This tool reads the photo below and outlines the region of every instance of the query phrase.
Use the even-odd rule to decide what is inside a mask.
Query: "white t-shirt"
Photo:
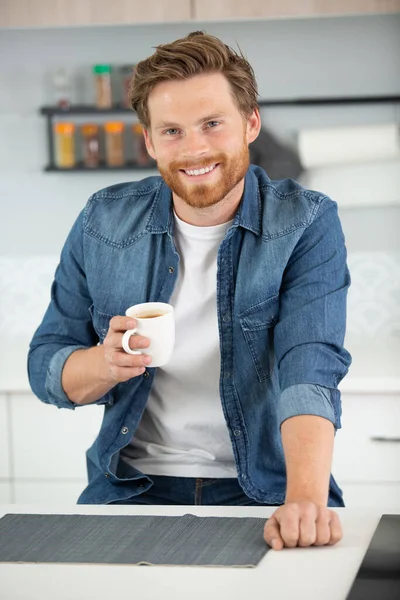
[[[176,325],[176,341],[172,358],[166,366],[157,369],[146,408],[133,440],[121,453],[121,458],[146,474],[186,477],[237,477],[232,447],[222,409],[219,390],[220,364],[220,353],[216,297],[217,257],[218,249],[231,223],[208,227],[198,227],[183,222],[175,214],[175,242],[181,259],[177,282],[170,303],[174,306]]]

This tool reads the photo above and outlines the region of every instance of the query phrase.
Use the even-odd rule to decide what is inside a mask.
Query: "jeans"
[[[161,476],[148,475],[154,483],[148,491],[124,500],[115,501],[110,504],[149,505],[212,505],[235,506],[279,506],[279,504],[265,504],[254,501],[244,493],[236,478],[196,478]],[[342,498],[331,490],[329,499],[328,506],[343,506]]]

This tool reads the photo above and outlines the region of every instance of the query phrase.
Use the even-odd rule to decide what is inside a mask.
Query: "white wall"
[[[59,252],[72,223],[92,192],[113,183],[141,177],[139,172],[46,174],[41,170],[47,161],[45,120],[37,113],[40,105],[53,103],[49,81],[51,71],[63,65],[78,75],[79,91],[73,101],[92,102],[91,65],[103,61],[118,64],[135,62],[149,55],[155,45],[183,36],[191,30],[204,28],[233,45],[238,42],[255,69],[261,95],[266,98],[400,94],[400,15],[343,18],[263,21],[209,24],[80,28],[65,30],[0,30],[0,253],[0,447],[0,502],[73,502],[84,486],[84,452],[99,426],[100,414],[94,419],[91,407],[75,415],[42,405],[30,394],[26,374],[26,357],[30,338],[48,302],[50,283]],[[350,373],[359,378],[397,377],[400,342],[400,301],[399,249],[400,208],[340,209],[340,215],[346,236],[353,281],[349,296],[349,325],[346,345],[352,353],[354,362]],[[283,139],[293,143],[297,129],[306,126],[387,122],[400,119],[400,106],[357,106],[351,107],[270,108],[262,111],[263,123]],[[337,467],[335,473],[344,487],[349,506],[369,502],[380,506],[391,495],[397,507],[399,499],[398,477],[384,488],[368,473],[361,485],[350,485]],[[347,457],[353,448],[353,433],[360,448],[360,440],[369,440],[370,431],[356,432],[365,422],[344,397],[344,416],[354,414],[354,427],[349,426],[350,443],[337,456]],[[381,456],[384,448],[375,446],[376,460],[370,464],[398,465],[397,454]],[[388,405],[389,399],[379,398],[373,407],[390,422],[395,413]],[[43,436],[32,436],[31,424],[44,419]],[[70,441],[72,430],[74,434],[74,458],[64,452]],[[53,463],[41,459],[51,453],[58,468],[55,474]]]
[[[230,45],[238,42],[255,68],[261,96],[268,98],[282,98],[299,96],[400,94],[400,15],[319,19],[285,20],[203,24],[183,24],[151,26],[131,26],[42,30],[0,30],[0,54],[3,58],[0,71],[0,202],[3,209],[0,224],[0,254],[58,253],[72,222],[90,194],[97,189],[115,182],[139,178],[141,173],[43,174],[42,169],[46,162],[46,148],[45,119],[38,114],[39,105],[52,103],[50,73],[62,65],[78,75],[79,89],[74,99],[89,103],[93,97],[90,68],[93,63],[105,61],[117,64],[136,62],[150,54],[155,46],[186,34],[189,30],[202,28],[221,37]],[[263,111],[264,123],[283,137],[290,138],[299,125],[324,125],[338,123],[384,122],[400,116],[400,107],[375,105],[364,107],[267,109]],[[399,210],[389,208],[381,216],[382,225],[377,226],[375,244],[392,247],[395,232],[385,230],[399,220]],[[351,248],[359,237],[364,244],[357,217],[342,215]],[[375,224],[377,212],[372,211],[371,216]]]
[[[113,183],[140,178],[145,174],[140,172],[47,174],[42,170],[47,161],[45,119],[38,114],[40,105],[53,103],[49,76],[53,70],[63,65],[76,75],[77,89],[73,101],[89,102],[93,100],[91,65],[103,61],[118,64],[133,63],[149,55],[155,45],[173,40],[195,29],[204,29],[234,46],[237,41],[254,67],[261,97],[270,98],[400,94],[400,15],[344,17],[202,24],[181,24],[36,30],[0,30],[0,54],[3,58],[0,70],[0,258],[44,255],[57,256],[74,220],[92,192]],[[355,374],[371,373],[369,364],[376,365],[376,352],[380,358],[378,372],[394,375],[395,366],[385,358],[396,352],[400,342],[399,328],[379,340],[379,332],[368,330],[369,302],[364,303],[364,331],[352,315],[360,312],[365,289],[370,289],[377,280],[376,273],[384,273],[384,282],[372,291],[375,309],[382,312],[379,295],[382,288],[387,290],[384,312],[388,320],[398,317],[398,308],[393,299],[400,290],[392,285],[394,263],[382,263],[379,258],[371,272],[353,277],[358,288],[357,304],[350,306],[349,350],[356,349],[356,359],[364,353],[369,360],[356,360],[352,369]],[[263,124],[292,144],[300,127],[400,121],[400,105],[374,105],[364,106],[266,108],[262,110]],[[360,209],[339,209],[350,257],[365,251],[389,253],[395,262],[399,255],[400,207],[379,207]],[[365,344],[365,337],[374,339],[374,344]],[[18,356],[25,356],[25,349],[16,351]],[[14,356],[9,363],[18,362]]]

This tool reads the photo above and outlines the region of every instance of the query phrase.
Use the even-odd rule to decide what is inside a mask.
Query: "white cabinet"
[[[400,513],[400,394],[357,394],[342,392],[342,428],[336,435],[332,472],[343,492],[345,504],[349,507],[370,508],[382,507],[382,510],[395,510]]]
[[[347,508],[378,508],[384,512],[395,512],[400,513],[400,483],[381,483],[343,483],[342,487],[345,504]]]
[[[13,475],[15,479],[86,480],[86,466],[85,453],[95,439],[100,428],[104,407],[96,405],[90,405],[79,407],[74,410],[60,409],[43,403],[32,394],[11,394],[11,431],[13,458]]]
[[[0,479],[10,477],[9,437],[8,424],[7,402],[7,398],[5,394],[0,394]]]
[[[191,7],[190,0],[153,0],[147,3],[140,0],[113,0],[113,2],[94,0],[1,0],[0,19],[0,27],[56,27],[75,26],[128,24],[152,22],[188,21],[191,16]]]
[[[85,452],[93,442],[100,428],[104,407],[95,405],[80,407],[73,411],[44,404],[31,393],[18,393],[0,394],[0,503],[15,502],[19,503],[73,505],[86,485],[86,471]],[[400,511],[400,400],[400,394],[359,394],[351,392],[342,392],[342,429],[337,432],[332,472],[344,493],[345,504],[350,508],[372,508],[381,507],[385,511]]]
[[[296,0],[252,0],[218,0],[194,0],[194,19],[208,21],[212,20],[267,18],[298,17],[307,17],[354,14],[383,13],[399,12],[400,8],[399,0],[362,0],[334,0],[330,1],[322,0],[309,0],[303,3]]]
[[[339,482],[400,482],[400,395],[360,395],[342,393],[342,429],[338,431],[336,435],[333,465],[333,473]]]
[[[30,481],[23,481],[17,480],[14,485],[15,504],[44,504],[49,505],[56,504],[60,506],[66,506],[77,503],[78,497],[86,486],[86,481],[42,481],[38,480],[34,482]]]
[[[0,481],[0,504],[10,504],[13,502],[11,488],[11,483]]]
[[[11,483],[5,482],[0,482],[0,504],[9,504],[13,502],[12,496]]]

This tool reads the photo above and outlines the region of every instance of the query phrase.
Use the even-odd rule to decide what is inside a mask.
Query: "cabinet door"
[[[394,395],[356,395],[342,392],[342,428],[336,434],[332,472],[340,485],[344,482],[400,482],[400,396]]]
[[[38,480],[34,482],[30,481],[23,481],[19,480],[14,483],[15,504],[40,504],[47,505],[68,506],[72,504],[76,504],[79,496],[85,487],[87,482],[83,481],[55,481],[51,482]]]
[[[32,394],[11,394],[12,446],[14,474],[14,479],[39,479],[64,480],[69,479],[86,480],[86,466],[85,453],[95,439],[100,428],[104,407],[95,405],[90,405],[79,407],[74,410],[60,409],[43,403]]]
[[[382,513],[389,512],[393,512],[400,513],[400,483],[385,483],[365,484],[347,483],[342,486],[344,501],[347,508],[365,508],[375,510],[378,508]]]
[[[7,408],[7,400],[5,394],[1,394],[0,397],[0,478],[7,478],[10,476],[9,461],[9,440],[10,438],[8,428],[9,421],[8,417]]]
[[[333,0],[329,2],[325,0],[308,0],[301,2],[297,0],[248,0],[218,0],[195,0],[194,9],[194,18],[200,20],[213,20],[241,18],[245,19],[307,16],[374,13],[388,13],[400,11],[400,0],[370,0],[366,2],[362,0]]]
[[[6,0],[1,0],[0,19],[0,27],[41,27],[87,25],[99,24],[104,25],[127,24],[154,22],[186,21],[190,19],[190,0],[154,0],[150,2],[144,2],[138,0]]]
[[[1,482],[0,480],[0,504],[10,504],[12,503],[12,499],[11,484],[7,482]]]

